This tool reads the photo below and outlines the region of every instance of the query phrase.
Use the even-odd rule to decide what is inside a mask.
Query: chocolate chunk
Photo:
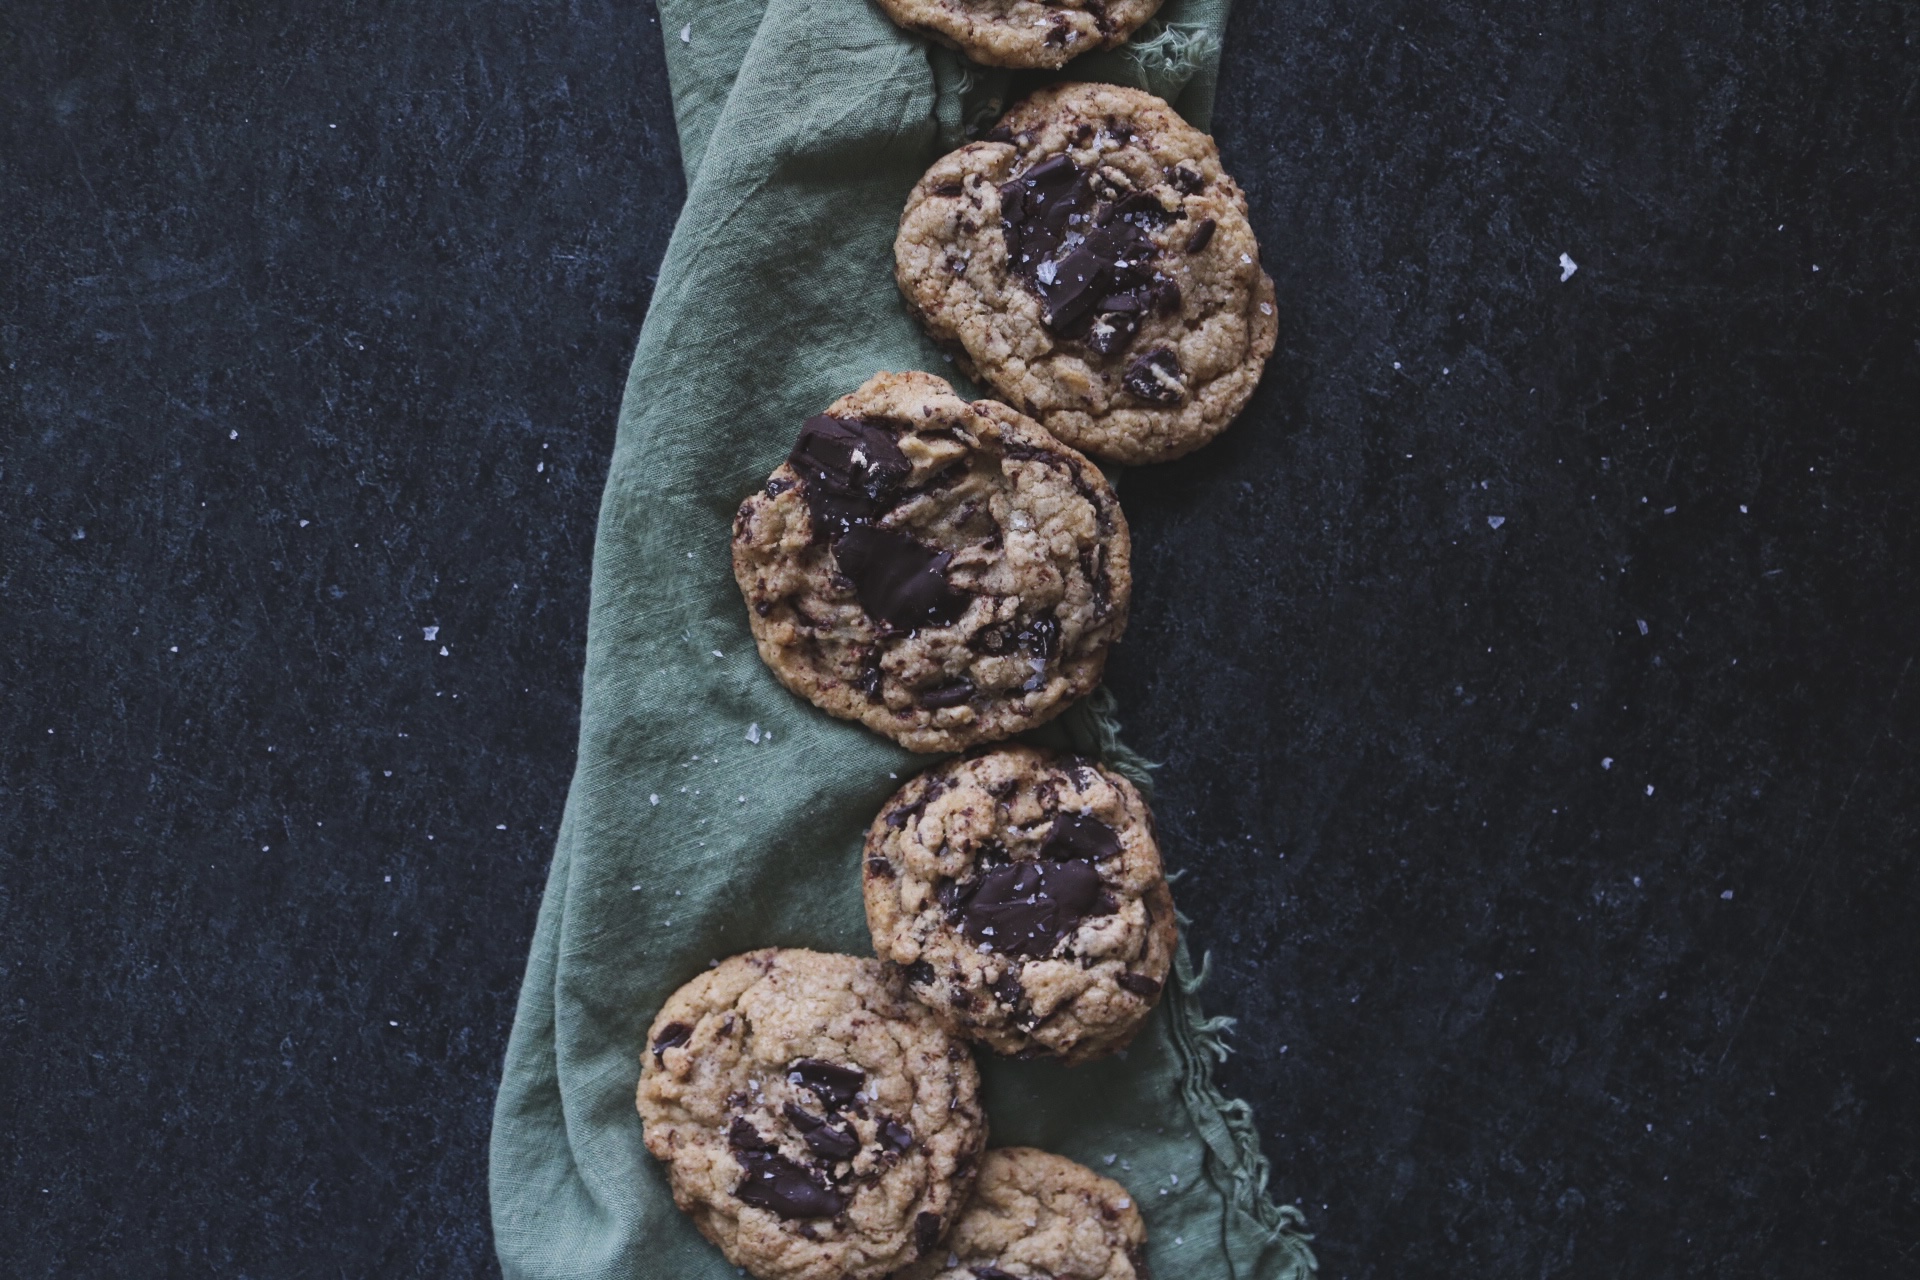
[[[1024,997],[1025,992],[1016,972],[1009,970],[991,987],[994,997],[1003,1004],[1012,1007],[1017,1006]]]
[[[1144,975],[1128,972],[1124,972],[1115,979],[1122,988],[1146,999],[1151,999],[1157,995],[1161,988],[1161,983]]]
[[[1157,404],[1176,404],[1184,398],[1186,390],[1181,381],[1182,370],[1177,355],[1168,348],[1157,348],[1137,357],[1128,364],[1123,380],[1125,390],[1136,397]]]
[[[976,688],[970,679],[962,677],[958,681],[919,693],[918,700],[921,706],[928,709],[939,709],[962,705],[976,692]]]
[[[875,620],[909,629],[925,624],[944,625],[959,619],[972,597],[950,586],[944,574],[953,554],[935,551],[898,532],[856,524],[835,542],[832,551],[840,568],[852,582],[862,608]]]
[[[865,860],[865,869],[868,874],[878,878],[891,879],[895,877],[895,869],[890,861],[883,857],[871,857]]]
[[[1208,218],[1201,221],[1190,235],[1186,248],[1186,253],[1195,254],[1203,250],[1210,241],[1216,228],[1215,219]]]
[[[1112,828],[1092,817],[1072,812],[1061,812],[1056,814],[1052,827],[1041,846],[1040,855],[1043,859],[1081,859],[1099,861],[1119,855],[1121,851],[1120,840]]]
[[[905,973],[908,983],[925,986],[934,982],[936,978],[935,972],[931,965],[925,960],[919,960],[906,967]]]
[[[992,868],[970,884],[950,886],[954,892],[940,894],[942,903],[970,940],[991,945],[996,952],[1020,956],[1044,956],[1096,906],[1102,885],[1098,873],[1088,861],[1076,859],[1063,861],[1022,861]]]
[[[789,1101],[782,1107],[783,1115],[803,1134],[810,1132],[826,1123],[823,1117],[815,1116]]]
[[[880,702],[882,695],[883,673],[880,666],[881,654],[877,647],[866,651],[862,656],[862,664],[855,682],[857,688],[872,702]]]
[[[1183,164],[1175,166],[1168,175],[1170,181],[1177,189],[1186,194],[1195,194],[1205,186],[1205,176]]]
[[[1009,143],[1014,139],[1011,129],[1003,124],[999,124],[982,135],[982,140],[993,142]]]
[[[1125,348],[1137,333],[1139,327],[1138,316],[1130,311],[1117,311],[1097,316],[1085,340],[1089,348],[1101,355],[1108,355]],[[1127,302],[1135,302],[1129,297]]]
[[[970,641],[970,646],[980,652],[997,656],[1019,653],[1048,660],[1058,651],[1059,624],[1053,616],[1047,615],[1030,620],[1016,628],[1017,619],[980,630]]]
[[[916,1217],[914,1227],[915,1240],[918,1253],[923,1255],[929,1252],[938,1244],[942,1234],[943,1224],[938,1214],[930,1212],[921,1212]]]
[[[810,1150],[830,1161],[851,1161],[858,1153],[861,1145],[858,1137],[846,1128],[827,1125],[822,1126],[804,1135],[804,1141]]]
[[[776,498],[794,487],[794,482],[781,478],[770,478],[765,487],[765,492],[769,498]]]
[[[743,1116],[736,1116],[729,1129],[728,1139],[730,1147],[737,1151],[769,1151],[773,1149],[771,1144],[762,1136],[754,1125]]]
[[[689,1024],[682,1022],[673,1022],[664,1027],[654,1041],[652,1048],[658,1062],[663,1064],[664,1052],[668,1049],[686,1044],[691,1038],[694,1028]]]
[[[907,1125],[891,1118],[883,1118],[878,1127],[878,1135],[883,1145],[895,1151],[904,1152],[912,1148],[913,1142],[913,1133]]]
[[[1022,1280],[1022,1278],[990,1265],[982,1264],[968,1264],[968,1270],[975,1280]]]
[[[735,1152],[735,1159],[746,1174],[733,1193],[743,1203],[772,1212],[786,1220],[831,1217],[840,1213],[846,1206],[846,1196],[816,1181],[807,1170],[778,1154],[759,1151]]]
[[[950,198],[962,195],[964,188],[960,181],[950,181],[939,184],[933,188],[933,195]]]
[[[835,537],[855,525],[869,521],[890,507],[900,485],[912,469],[889,431],[860,419],[844,419],[822,414],[808,419],[787,461],[803,482],[803,493],[814,521],[816,536]]]
[[[813,1092],[832,1110],[840,1110],[847,1106],[864,1084],[865,1074],[858,1069],[810,1058],[797,1060],[788,1070],[789,1077]]]

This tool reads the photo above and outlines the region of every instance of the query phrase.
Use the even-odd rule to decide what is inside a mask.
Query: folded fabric
[[[881,369],[953,372],[911,321],[891,281],[893,228],[908,189],[930,162],[1024,87],[1021,77],[976,68],[893,27],[868,0],[661,0],[660,11],[690,192],[666,255],[627,385],[596,539],[579,752],[511,1037],[494,1121],[490,1183],[497,1249],[507,1277],[714,1280],[737,1274],[674,1207],[662,1169],[647,1155],[633,1101],[642,1036],[664,997],[714,959],[769,944],[869,954],[857,861],[864,828],[899,782],[929,764],[856,725],[830,719],[788,694],[757,659],[729,565],[729,531],[736,504],[780,462],[805,418]],[[1075,1158],[1131,1187],[1147,1216],[1153,1270],[1194,1280],[1301,1277],[1313,1267],[1294,1212],[1266,1199],[1266,1167],[1245,1105],[1223,1099],[1208,1077],[1219,1028],[1199,1017],[1185,952],[1162,1005],[1126,1056],[1068,1070],[1045,1062],[982,1061],[993,1143],[1037,1146]],[[1227,0],[1172,0],[1130,48],[1078,61],[1066,74],[1149,87],[1204,125]],[[1079,707],[1050,729],[1055,739],[1127,764],[1099,707]]]

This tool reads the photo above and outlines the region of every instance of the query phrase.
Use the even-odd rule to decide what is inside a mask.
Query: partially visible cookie
[[[1001,1148],[986,1152],[974,1191],[944,1248],[901,1274],[900,1280],[1129,1280],[1146,1280],[1145,1249],[1147,1234],[1140,1212],[1126,1188],[1069,1159],[1031,1148]]]
[[[1083,53],[1118,46],[1158,10],[1163,0],[878,0],[881,8],[900,26],[926,35],[988,66],[1055,69]]]
[[[697,977],[670,996],[648,1031],[637,1100],[649,1152],[667,1164],[675,1202],[733,1264],[767,1280],[877,1280],[935,1249],[967,1195],[986,1136],[977,1071],[966,1046],[950,1037],[876,960],[771,947],[733,957]]]
[[[922,373],[882,373],[805,424],[788,460],[739,508],[733,532],[733,566],[761,657],[788,688],[833,715],[859,721],[919,753],[950,751],[1012,735],[1050,719],[1098,684],[1109,647],[1124,631],[1131,585],[1128,528],[1111,488],[1095,465],[1002,403],[964,401],[941,379]]]
[[[896,239],[896,281],[931,335],[952,351],[959,366],[1067,443],[1097,457],[1130,464],[1169,460],[1204,444],[1227,426],[1250,398],[1277,338],[1274,289],[1260,262],[1244,195],[1221,166],[1215,143],[1150,93],[1106,84],[1061,84],[1041,90],[1014,107],[991,133],[937,161],[910,194]]]
[[[1117,1050],[1132,1038],[1157,1002],[1172,962],[1178,928],[1149,813],[1133,784],[1089,760],[1012,745],[971,754],[921,774],[898,791],[873,822],[864,845],[864,898],[875,952],[903,968],[911,990],[951,1030],[982,1041],[1000,1053],[1052,1057],[1072,1065]]]

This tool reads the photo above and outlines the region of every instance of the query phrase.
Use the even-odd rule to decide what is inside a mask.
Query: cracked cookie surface
[[[987,1134],[976,1067],[965,1045],[948,1034],[878,961],[795,949],[768,948],[729,958],[683,986],[668,999],[648,1031],[637,1098],[648,1151],[667,1165],[675,1202],[733,1264],[768,1280],[876,1280],[935,1250],[968,1193]]]
[[[872,824],[865,842],[862,883],[875,953],[899,966],[912,992],[947,1026],[1004,1054],[1052,1057],[1072,1065],[1115,1051],[1130,1041],[1156,1004],[1172,963],[1178,928],[1148,809],[1132,783],[1088,760],[1020,745],[978,751],[920,774],[895,794]]]
[[[1016,68],[1057,68],[1083,53],[1119,46],[1160,8],[1162,0],[877,0],[881,8],[902,28],[921,33],[986,65]]]
[[[1213,139],[1184,122],[1164,101],[1142,91],[1105,84],[1061,84],[1044,89],[1015,106],[989,134],[937,161],[909,195],[895,243],[896,281],[921,322],[962,368],[1063,441],[1100,458],[1128,464],[1169,460],[1210,441],[1240,413],[1258,382],[1278,335],[1272,282],[1262,269],[1244,195],[1222,167]]]
[[[788,688],[833,715],[859,721],[916,752],[955,751],[1011,735],[1051,719],[1098,683],[1109,647],[1124,631],[1131,585],[1128,529],[1110,485],[1093,463],[1002,403],[962,400],[945,381],[924,373],[882,373],[807,422],[788,460],[738,509],[733,532],[733,565],[760,656]]]
[[[1146,1280],[1146,1228],[1133,1197],[1124,1186],[1064,1157],[1031,1148],[999,1148],[985,1153],[975,1189],[944,1248],[900,1274],[899,1280],[1135,1280]]]

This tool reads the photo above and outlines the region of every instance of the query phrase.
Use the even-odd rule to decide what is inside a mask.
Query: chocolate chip
[[[974,695],[977,689],[970,679],[962,677],[955,682],[919,693],[918,700],[921,706],[928,709],[939,709],[962,705]]]
[[[777,477],[769,479],[765,487],[765,492],[769,498],[776,498],[794,487],[794,482]]]
[[[1100,877],[1090,862],[1076,859],[1061,861],[1021,861],[992,868],[969,884],[952,886],[954,892],[940,896],[950,915],[970,940],[991,945],[998,953],[1022,956],[1045,955],[1095,907],[1102,887]]]
[[[1157,404],[1176,404],[1184,398],[1186,390],[1181,381],[1181,368],[1177,355],[1168,348],[1157,348],[1137,357],[1128,364],[1123,380],[1125,390],[1136,397]]]
[[[865,868],[868,874],[877,878],[892,879],[895,875],[895,870],[891,862],[883,857],[869,857],[865,863]]]
[[[664,1052],[668,1049],[686,1044],[691,1038],[694,1028],[689,1024],[682,1022],[673,1022],[664,1027],[654,1041],[652,1048],[658,1062],[663,1064]]]
[[[807,1170],[778,1154],[759,1151],[735,1152],[735,1159],[746,1174],[733,1193],[743,1203],[772,1212],[786,1220],[829,1217],[839,1214],[846,1206],[846,1196],[816,1181]]]
[[[862,656],[862,665],[854,684],[872,703],[881,701],[883,673],[880,666],[881,654],[876,648],[867,650]]]
[[[878,1127],[878,1135],[883,1145],[895,1151],[904,1152],[912,1148],[913,1142],[913,1133],[907,1125],[891,1118],[883,1118]]]
[[[931,964],[924,960],[919,960],[906,967],[905,973],[908,983],[924,986],[933,983],[936,979],[936,974]]]
[[[1058,651],[1059,624],[1051,614],[1029,620],[1018,626],[1018,620],[1011,620],[980,630],[968,644],[977,651],[996,656],[1019,653],[1048,660]]]
[[[963,184],[958,181],[950,181],[939,184],[933,188],[933,194],[942,197],[953,197],[961,195],[964,189]]]
[[[1042,859],[1081,859],[1099,861],[1119,855],[1121,851],[1120,840],[1112,828],[1092,817],[1072,812],[1061,812],[1056,814],[1053,824],[1040,849]]]
[[[1162,984],[1147,976],[1124,971],[1116,980],[1121,987],[1145,999],[1151,999],[1158,995]]]
[[[890,507],[899,487],[912,468],[889,431],[860,419],[844,419],[822,414],[808,419],[787,461],[803,482],[803,492],[815,525],[816,536],[832,537],[875,517]]]
[[[773,1149],[771,1144],[762,1136],[754,1125],[743,1116],[736,1116],[729,1129],[728,1139],[730,1147],[737,1151],[768,1151]]]
[[[1183,164],[1175,166],[1168,175],[1170,181],[1177,189],[1186,194],[1195,194],[1205,186],[1205,179],[1203,175]]]
[[[968,1270],[975,1280],[1022,1280],[1022,1278],[1015,1276],[996,1267],[984,1264],[969,1264]]]
[[[797,1082],[815,1093],[832,1111],[845,1108],[864,1084],[865,1076],[859,1069],[815,1059],[798,1059],[788,1070],[789,1078],[798,1077]]]
[[[953,554],[935,551],[896,531],[857,525],[848,529],[833,545],[833,554],[840,568],[852,582],[862,608],[873,619],[910,629],[924,624],[943,625],[955,621],[965,610],[972,596],[951,587],[944,574]]]
[[[1215,219],[1208,218],[1201,221],[1190,235],[1186,248],[1187,253],[1196,254],[1203,250],[1210,241],[1216,228]]]
[[[921,1212],[916,1217],[914,1227],[915,1240],[918,1253],[923,1255],[931,1251],[939,1242],[942,1232],[943,1224],[938,1214],[930,1212]]]

